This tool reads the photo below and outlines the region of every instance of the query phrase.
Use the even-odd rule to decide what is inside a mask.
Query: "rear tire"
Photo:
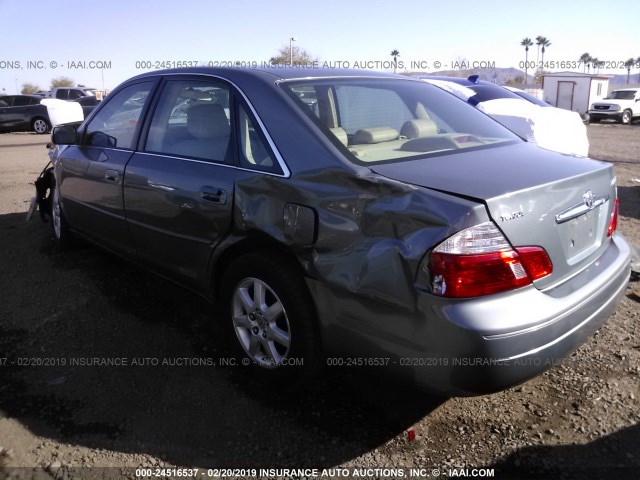
[[[240,257],[229,266],[223,278],[221,295],[224,325],[238,368],[269,384],[281,386],[294,386],[313,377],[320,370],[321,352],[319,331],[315,306],[301,274],[295,264],[285,257],[268,251],[261,254],[250,254]]]
[[[32,129],[35,133],[40,134],[45,134],[50,130],[50,126],[49,124],[45,119],[41,118],[35,118],[32,122]]]

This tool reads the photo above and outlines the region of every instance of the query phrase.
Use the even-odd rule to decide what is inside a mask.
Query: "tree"
[[[541,37],[541,59],[542,67],[540,68],[544,68],[544,56],[546,48],[550,46],[551,42],[545,37]]]
[[[600,60],[596,57],[592,57],[591,60],[591,66],[592,66],[594,70],[594,74],[597,74],[597,69],[600,68],[600,64],[601,64]]]
[[[319,59],[303,48],[292,46],[292,49],[287,45],[280,48],[277,55],[270,58],[269,63],[276,65],[289,65],[292,58],[293,61],[293,65],[308,65],[312,63],[319,62]]]
[[[541,48],[542,54],[541,61],[538,66],[539,67],[538,80],[542,78],[544,63],[544,58],[545,48],[551,45],[550,41],[546,37],[542,36],[538,36],[536,39],[536,44],[538,47],[538,56]]]
[[[73,87],[75,83],[73,80],[67,77],[61,76],[63,77],[59,77],[52,79],[50,88],[52,89],[60,87]]]
[[[34,94],[42,89],[38,86],[34,84],[30,83],[27,82],[22,85],[21,93],[26,95],[30,94]]]
[[[400,54],[398,50],[394,49],[391,53],[390,55],[393,57],[394,65],[394,73],[396,73],[397,63],[397,58]]]
[[[523,83],[527,84],[528,74],[528,55],[529,47],[533,45],[533,43],[531,39],[527,37],[521,41],[520,45],[525,47],[525,79]]]
[[[627,78],[626,83],[629,84],[630,82],[630,73],[631,69],[635,64],[635,60],[634,58],[630,58],[626,61],[625,61],[624,65],[627,70]]]
[[[537,50],[536,67],[540,66],[539,65],[540,56],[540,52],[541,40],[545,38],[541,36],[537,36],[535,40],[536,40]]]
[[[580,61],[583,65],[583,73],[590,67],[591,57],[589,53],[586,52],[581,55],[579,59]]]

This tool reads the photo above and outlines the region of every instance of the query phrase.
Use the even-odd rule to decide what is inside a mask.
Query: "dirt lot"
[[[459,468],[495,468],[494,478],[638,478],[640,470],[640,304],[632,292],[640,289],[640,281],[632,279],[625,298],[607,324],[573,356],[543,375],[519,387],[498,394],[472,398],[438,398],[346,369],[333,370],[308,391],[294,393],[269,391],[238,376],[237,368],[184,365],[192,359],[219,359],[225,354],[212,323],[214,309],[200,298],[88,245],[66,253],[54,253],[46,228],[37,218],[29,224],[24,221],[33,181],[47,161],[44,137],[28,134],[4,134],[0,136],[0,463],[0,478],[15,475],[29,477],[35,471],[36,478],[89,477],[88,467],[111,467],[92,471],[98,476],[135,477],[135,467],[264,468],[350,468],[423,468],[420,478],[461,476]],[[621,209],[619,228],[633,244],[640,245],[640,125],[593,125],[589,127],[592,157],[613,162],[617,171]],[[71,359],[95,359],[127,359],[129,366],[71,365]],[[152,365],[166,358],[179,365]],[[361,470],[368,479],[380,472]],[[410,441],[410,428],[417,435]]]

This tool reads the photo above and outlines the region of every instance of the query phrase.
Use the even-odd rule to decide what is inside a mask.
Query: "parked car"
[[[401,374],[430,389],[455,395],[494,391],[525,381],[571,353],[604,323],[624,293],[629,276],[630,248],[616,228],[618,211],[615,178],[611,164],[578,157],[569,157],[533,146],[465,102],[429,83],[385,73],[337,70],[190,68],[147,73],[130,79],[113,91],[80,126],[64,125],[54,128],[53,168],[39,182],[48,181],[50,209],[55,240],[61,249],[74,233],[138,263],[214,301],[223,311],[220,321],[245,368],[273,382],[295,382],[327,362],[332,365],[373,366],[391,374]],[[194,97],[200,99],[186,111],[186,122],[171,123],[172,111]],[[195,92],[216,91],[207,103]]]
[[[589,123],[598,123],[602,120],[607,119],[613,120],[623,124],[630,124],[635,118],[640,117],[640,89],[636,88],[630,88],[611,91],[602,101],[594,102],[590,107],[588,112],[589,118]]]
[[[101,101],[94,95],[88,95],[90,96],[85,96],[78,98],[72,101],[79,103],[82,107],[85,119]]]
[[[42,134],[46,133],[50,130],[51,126],[46,106],[41,104],[42,97],[34,95],[7,95],[5,96],[0,96],[0,130],[7,131],[18,131],[31,130],[38,134]]]
[[[589,143],[584,123],[578,113],[550,106],[533,97],[525,98],[526,92],[517,92],[479,79],[476,75],[467,78],[451,77],[419,76],[424,80],[438,86],[463,99],[490,116],[523,138],[543,148],[571,155],[588,156]]]
[[[86,87],[58,87],[52,89],[49,93],[49,97],[64,100],[75,100],[82,97],[95,95],[98,90],[94,88]]]
[[[551,107],[551,105],[538,98],[531,94],[523,90],[517,88],[506,85],[502,87],[509,91],[530,102],[541,107]]]

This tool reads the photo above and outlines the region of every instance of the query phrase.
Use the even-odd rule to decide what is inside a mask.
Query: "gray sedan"
[[[55,240],[62,248],[75,233],[219,303],[224,313],[220,319],[241,366],[273,382],[295,382],[316,372],[321,365],[369,366],[409,378],[421,386],[448,394],[470,394],[504,389],[538,374],[575,349],[605,322],[624,292],[629,275],[630,249],[616,229],[618,203],[612,165],[547,151],[527,143],[473,107],[438,88],[418,80],[383,73],[297,69],[256,70],[196,68],[148,73],[128,80],[111,93],[81,125],[56,127],[50,201]]]

